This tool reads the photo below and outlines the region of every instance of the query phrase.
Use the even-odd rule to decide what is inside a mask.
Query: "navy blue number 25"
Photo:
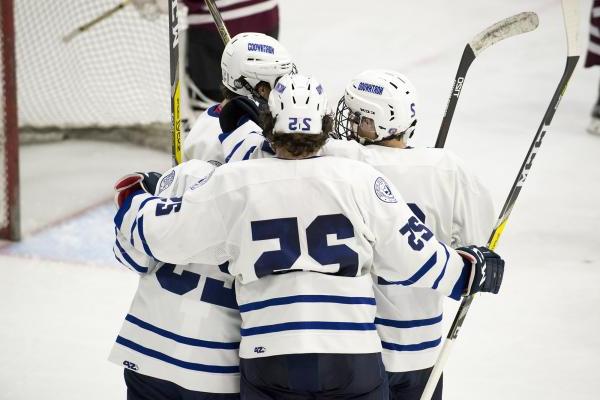
[[[406,224],[399,230],[402,235],[408,235],[408,243],[413,250],[420,251],[424,246],[423,241],[427,241],[433,237],[433,233],[424,225],[425,220],[425,216],[422,210],[414,203],[408,203],[409,208],[411,209],[416,216],[411,216]],[[421,233],[420,237],[416,233]]]
[[[311,257],[322,265],[339,264],[339,268],[335,275],[350,276],[356,276],[358,269],[358,254],[345,244],[327,245],[327,235],[334,234],[340,239],[345,239],[354,237],[353,225],[347,217],[341,214],[333,214],[317,216],[306,229],[306,233],[308,252]],[[252,240],[256,241],[270,239],[279,239],[280,245],[280,250],[264,252],[254,264],[256,275],[260,277],[279,271],[290,269],[295,262],[300,257],[301,251],[297,218],[281,218],[251,222]]]

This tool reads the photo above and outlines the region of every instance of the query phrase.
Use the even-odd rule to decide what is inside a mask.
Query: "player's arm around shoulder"
[[[194,262],[218,265],[225,261],[219,251],[220,245],[225,238],[221,217],[211,192],[207,185],[214,171],[214,166],[195,159],[167,171],[156,184],[156,191],[161,196],[156,196],[139,185],[127,188],[127,192],[118,203],[119,208],[114,219],[117,234],[139,251],[155,260],[177,264],[186,264]],[[118,188],[123,186],[121,179],[116,185],[118,194],[123,195]]]
[[[457,300],[462,294],[470,294],[480,291],[489,291],[497,293],[502,279],[504,263],[495,253],[483,251],[479,249],[463,248],[460,253],[437,240],[432,231],[413,214],[389,179],[373,168],[364,168],[362,177],[355,171],[355,195],[367,226],[372,235],[374,272],[388,284],[431,288]],[[490,260],[490,275],[485,274],[487,263]],[[478,253],[475,258],[472,253]]]

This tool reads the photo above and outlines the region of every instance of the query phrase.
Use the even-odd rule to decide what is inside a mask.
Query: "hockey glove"
[[[478,292],[489,292],[494,294],[498,293],[502,282],[505,262],[498,254],[485,247],[472,246],[461,247],[455,250],[467,261],[471,262],[472,266],[469,281],[466,290],[465,295],[471,295]]]
[[[138,190],[143,190],[148,193],[154,194],[156,189],[157,184],[161,176],[158,172],[149,172],[147,173],[138,172],[126,175],[125,175],[116,182],[114,188],[116,192],[115,197],[115,204],[120,208],[127,198],[134,192]]]
[[[256,103],[252,100],[246,97],[240,96],[229,101],[221,110],[219,118],[220,125],[223,132],[231,132],[233,131],[247,121],[251,120],[257,124],[259,124],[259,109]]]

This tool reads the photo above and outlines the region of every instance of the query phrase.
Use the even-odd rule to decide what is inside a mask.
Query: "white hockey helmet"
[[[222,83],[230,90],[240,95],[246,96],[255,95],[254,89],[259,82],[264,81],[270,84],[272,89],[277,79],[282,76],[291,73],[295,67],[287,50],[276,39],[261,33],[246,32],[234,36],[225,47],[221,59]]]
[[[364,71],[352,79],[346,87],[344,96],[340,100],[336,114],[336,130],[339,136],[356,139],[362,143],[369,142],[377,142],[391,137],[405,135],[412,136],[417,120],[416,107],[417,101],[416,90],[410,81],[403,75],[394,71],[378,69]],[[377,137],[370,140],[356,136],[356,132],[352,132],[351,124],[347,123],[349,119],[356,124],[363,116],[373,120]]]
[[[300,75],[286,75],[279,80],[269,96],[268,103],[269,109],[275,121],[273,132],[277,134],[283,133],[322,134],[322,120],[327,110],[327,98],[323,87],[316,79]]]

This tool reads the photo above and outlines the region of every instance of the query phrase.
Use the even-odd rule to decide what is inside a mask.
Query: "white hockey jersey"
[[[251,358],[296,353],[371,353],[381,351],[381,342],[375,328],[375,303],[371,272],[395,284],[432,288],[458,299],[465,288],[471,269],[455,251],[438,241],[426,226],[417,219],[385,176],[365,163],[334,157],[319,157],[302,160],[285,160],[273,158],[224,165],[191,185],[182,198],[163,199],[140,191],[122,206],[115,217],[115,224],[119,233],[137,249],[158,260],[178,264],[198,263],[217,265],[229,261],[229,273],[236,277],[236,295],[242,317],[240,357]]]
[[[198,117],[183,143],[183,161],[195,160],[202,160],[210,162],[216,165],[221,165],[226,161],[223,152],[223,148],[219,139],[222,132],[219,121],[220,109],[220,105],[217,104],[209,108]]]
[[[495,214],[490,194],[475,175],[467,171],[458,158],[447,150],[430,148],[398,149],[375,145],[363,146],[355,142],[329,140],[325,149],[326,153],[359,159],[371,165],[386,175],[398,189],[417,217],[433,231],[438,239],[454,247],[470,244],[485,245],[493,227]],[[377,313],[376,324],[382,343],[384,364],[389,372],[399,372],[429,368],[434,365],[441,347],[442,337],[443,295],[433,290],[386,284],[384,280],[375,278],[376,284]]]
[[[117,238],[114,248],[115,256],[122,264],[141,274],[137,292],[109,357],[110,361],[142,374],[169,381],[189,390],[213,393],[239,393],[239,351],[241,319],[236,301],[233,277],[214,266],[197,264],[179,265],[160,263],[134,248],[129,240],[117,231]],[[191,161],[166,172],[159,182],[157,191],[159,196],[174,197],[181,196],[185,188],[212,171],[214,167],[204,162]]]
[[[494,207],[489,193],[476,176],[466,170],[457,157],[447,150],[430,148],[412,149],[397,149],[374,145],[364,146],[354,141],[329,140],[320,153],[363,161],[385,174],[398,189],[415,214],[434,232],[437,238],[453,247],[469,244],[484,245],[493,227],[494,219]],[[401,285],[390,285],[374,276],[376,284],[377,316],[375,321],[382,340],[384,365],[389,372],[399,372],[429,368],[435,364],[442,340],[443,296],[438,292],[427,289],[405,287]],[[229,161],[270,157],[272,153],[264,138],[256,133],[261,128],[249,121],[229,135],[223,143],[224,151],[230,154]]]

